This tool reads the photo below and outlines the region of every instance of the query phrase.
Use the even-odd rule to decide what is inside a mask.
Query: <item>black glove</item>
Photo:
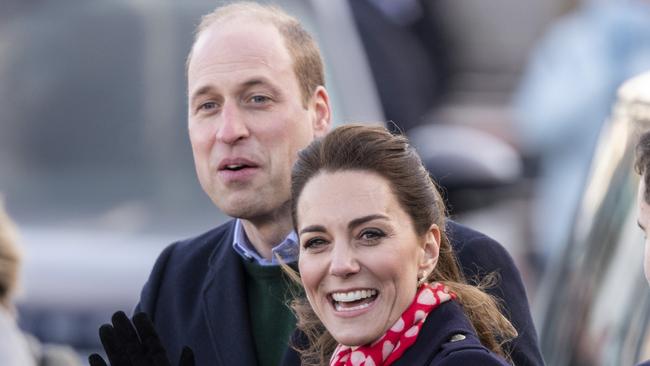
[[[124,312],[118,311],[112,317],[112,324],[105,324],[100,327],[99,332],[101,342],[104,348],[111,366],[172,366],[151,321],[145,313],[135,314],[131,322]],[[189,347],[183,347],[178,366],[195,366],[193,351]],[[107,366],[107,362],[97,353],[89,355],[90,366]]]

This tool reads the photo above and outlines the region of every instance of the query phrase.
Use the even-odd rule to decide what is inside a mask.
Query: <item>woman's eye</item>
[[[311,249],[313,250],[321,248],[327,244],[327,243],[324,239],[320,238],[313,238],[306,240],[303,244],[303,248],[307,249]]]
[[[384,232],[378,229],[365,229],[367,230],[363,230],[360,234],[360,238],[363,240],[368,241],[375,241],[385,236]]]

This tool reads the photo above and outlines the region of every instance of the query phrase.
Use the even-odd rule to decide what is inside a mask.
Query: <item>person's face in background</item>
[[[638,223],[641,229],[644,233],[645,246],[644,263],[644,269],[645,277],[650,285],[650,213],[650,206],[645,198],[646,187],[645,180],[645,175],[641,177],[637,195],[638,219]]]
[[[195,43],[188,69],[188,118],[189,132],[197,173],[201,186],[219,208],[228,215],[245,219],[268,218],[287,208],[290,197],[290,172],[298,152],[316,137],[325,134],[329,127],[329,99],[323,86],[316,89],[307,106],[303,105],[298,81],[293,68],[293,61],[278,30],[273,25],[242,16],[215,24],[204,30]]]
[[[331,334],[339,343],[350,346],[367,344],[378,339],[395,323],[414,299],[418,274],[433,271],[437,258],[440,233],[435,225],[423,236],[417,236],[412,220],[399,204],[387,180],[377,174],[361,171],[340,171],[335,173],[321,172],[309,181],[298,198],[297,209],[297,228],[300,240],[299,269],[307,297],[316,314]]]

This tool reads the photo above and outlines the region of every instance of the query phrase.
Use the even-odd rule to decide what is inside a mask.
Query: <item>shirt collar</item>
[[[280,263],[277,258],[278,255],[284,263],[288,264],[297,261],[298,257],[298,242],[297,234],[292,230],[283,241],[272,248],[272,258],[270,259],[263,258],[255,249],[250,242],[247,237],[240,219],[236,219],[235,223],[233,243],[232,246],[235,251],[246,260],[265,266],[274,265],[279,265]]]

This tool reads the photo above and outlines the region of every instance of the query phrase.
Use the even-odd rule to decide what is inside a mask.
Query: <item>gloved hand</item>
[[[172,366],[151,321],[145,313],[134,314],[132,323],[123,311],[118,311],[112,317],[112,324],[103,324],[99,330],[100,339],[106,353],[111,366]],[[183,347],[178,366],[195,366],[193,351],[189,347]],[[107,366],[106,361],[97,353],[89,355],[90,366]]]

